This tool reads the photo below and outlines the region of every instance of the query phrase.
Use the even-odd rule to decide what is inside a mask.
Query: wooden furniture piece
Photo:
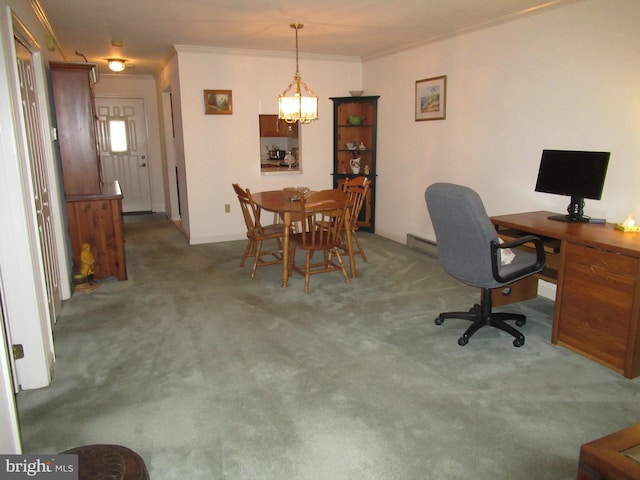
[[[283,190],[276,190],[274,191],[269,191],[254,193],[253,196],[254,201],[261,209],[281,215],[284,223],[283,252],[282,287],[285,288],[288,286],[289,269],[288,268],[290,244],[289,240],[290,236],[292,220],[292,214],[300,214],[300,208],[299,201],[293,201],[289,199]],[[354,257],[351,245],[351,233],[349,229],[346,229],[345,233],[347,237],[348,254],[351,267],[354,263]],[[349,214],[347,209],[347,215]]]
[[[366,176],[370,181],[370,189],[363,207],[358,218],[358,225],[360,229],[370,232],[375,232],[375,190],[377,151],[377,113],[379,96],[363,96],[361,97],[338,97],[330,98],[333,102],[334,138],[333,169],[333,187],[341,189],[345,179],[361,175]],[[358,174],[353,172],[350,161],[355,158],[360,158],[360,169]],[[350,122],[355,116],[362,120],[356,125],[357,121]],[[350,149],[346,144],[352,144]]]
[[[81,265],[80,256],[83,243],[89,243],[95,260],[95,279],[103,279],[113,276],[120,280],[127,280],[122,214],[122,195],[118,182],[104,182],[100,193],[92,195],[74,195],[66,197],[67,212],[74,265]]]
[[[531,234],[541,237],[546,247],[547,267],[538,277],[557,284],[555,308],[551,341],[583,355],[622,374],[629,379],[640,375],[640,235],[636,233],[626,233],[616,229],[614,224],[567,223],[550,220],[551,211],[531,212],[491,217],[501,237],[511,238],[524,234]]]
[[[351,178],[346,178],[342,186],[342,190],[347,194],[350,207],[350,220],[348,226],[351,231],[352,241],[356,241],[357,249],[353,249],[353,244],[352,247],[354,256],[360,254],[364,262],[368,261],[365,252],[357,235],[357,230],[359,229],[358,220],[361,211],[368,196],[371,182],[368,177],[362,176]],[[344,253],[348,251],[346,244],[346,235],[343,235],[343,242],[340,248]],[[356,268],[354,263],[351,273],[352,279],[357,276]]]
[[[100,444],[95,444],[75,448],[62,452],[63,454],[78,455],[78,469],[77,476],[78,480],[149,480],[149,474],[143,459],[134,451],[126,447],[118,445]]]
[[[94,194],[99,192],[101,177],[98,159],[93,88],[97,80],[96,65],[89,63],[73,63],[51,62],[50,67],[57,128],[57,137],[63,174],[64,190],[66,195],[75,195]]]
[[[304,290],[308,293],[311,275],[337,271],[341,272],[347,284],[351,283],[338,248],[343,243],[343,234],[351,229],[347,222],[349,211],[348,197],[346,193],[340,190],[323,190],[302,198],[299,202],[300,206],[300,214],[303,219],[301,232],[290,235],[291,249],[289,264],[289,273],[295,271],[304,276],[305,282]],[[295,257],[297,247],[305,252],[305,265],[296,264]],[[315,261],[311,262],[313,254],[319,254]]]
[[[633,426],[582,445],[580,449],[579,463],[577,473],[577,480],[636,480],[640,478],[640,423]]]
[[[284,120],[278,118],[278,115],[274,114],[260,114],[259,119],[260,137],[273,137],[298,138],[298,122],[292,123],[288,123]]]
[[[260,219],[260,210],[255,203],[249,189],[244,190],[237,184],[232,184],[239,201],[247,230],[247,234],[248,242],[241,260],[240,266],[244,266],[246,259],[250,256],[254,258],[251,273],[251,278],[255,278],[255,273],[258,266],[264,266],[282,263],[282,239],[284,235],[284,224],[273,224],[262,226]],[[277,251],[273,251],[265,253],[273,256],[274,260],[265,261],[262,257],[262,246],[264,241],[275,240],[278,247]]]
[[[75,273],[80,270],[80,251],[83,243],[89,243],[95,259],[95,278],[100,279],[114,276],[121,280],[127,279],[122,217],[122,194],[118,182],[103,183],[101,173],[95,126],[96,122],[93,86],[97,80],[96,65],[91,63],[74,63],[50,62],[51,82],[55,111],[57,139],[67,205],[68,223]]]

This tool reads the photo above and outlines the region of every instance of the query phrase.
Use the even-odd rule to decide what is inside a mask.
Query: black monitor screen
[[[604,185],[610,154],[609,152],[568,151],[564,150],[543,150],[535,191],[569,196],[574,197],[600,200]]]

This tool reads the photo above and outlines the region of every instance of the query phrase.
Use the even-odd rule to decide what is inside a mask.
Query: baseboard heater
[[[411,248],[413,248],[422,252],[433,256],[437,256],[437,244],[434,242],[424,238],[418,236],[413,234],[406,234],[406,244]]]

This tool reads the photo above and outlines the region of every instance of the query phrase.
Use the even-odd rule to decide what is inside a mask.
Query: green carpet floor
[[[280,266],[260,267],[253,281],[249,276],[250,266],[238,267],[245,241],[190,246],[168,219],[125,224],[129,281],[106,281],[94,292],[77,293],[65,303],[54,332],[57,359],[53,383],[45,389],[21,392],[17,397],[24,453],[52,453],[97,442],[126,445],[143,456],[153,480],[262,480],[575,479],[580,444],[640,422],[640,384],[550,342],[553,302],[541,297],[509,307],[528,316],[525,346],[514,349],[511,336],[495,329],[481,329],[464,348],[456,344],[467,323],[452,319],[437,327],[433,321],[440,311],[467,309],[480,293],[446,276],[435,258],[372,234],[360,234],[370,261],[366,264],[357,256],[359,277],[347,286],[338,272],[312,277],[310,293],[303,293],[303,278],[295,275],[286,290],[280,287]]]

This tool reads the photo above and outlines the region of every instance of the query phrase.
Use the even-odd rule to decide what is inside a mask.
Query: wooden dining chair
[[[232,184],[239,201],[247,229],[247,234],[248,242],[239,265],[243,267],[248,257],[254,257],[251,273],[251,278],[254,278],[258,266],[262,266],[278,264],[282,264],[282,241],[284,234],[284,224],[271,224],[263,226],[260,221],[261,210],[255,203],[249,189],[243,189],[237,184]],[[275,240],[277,244],[277,250],[266,252],[262,252],[263,241]],[[262,257],[266,255],[274,256],[274,260],[266,260]]]
[[[301,218],[299,212],[293,212],[289,215],[291,215],[291,223],[290,228],[292,233],[296,233],[301,231]],[[284,214],[281,212],[274,212],[273,219],[274,224],[284,224]]]
[[[300,217],[306,220],[302,223],[302,231],[290,235],[289,276],[294,270],[305,277],[305,293],[309,290],[310,275],[335,271],[341,271],[347,285],[350,281],[339,248],[342,242],[342,233],[345,227],[345,219],[348,214],[348,197],[342,190],[325,190],[312,193],[307,197],[300,200]],[[304,265],[296,263],[295,255],[297,247],[305,252],[305,261]],[[312,255],[322,252],[322,259],[317,258],[312,264]]]
[[[351,230],[353,255],[361,255],[364,262],[368,262],[365,251],[357,235],[359,217],[366,200],[370,187],[370,179],[364,176],[349,178],[345,179],[342,189],[347,195],[350,208],[350,217],[348,227]],[[346,233],[341,234],[342,242],[340,248],[345,253],[348,251]],[[351,276],[355,278],[356,274],[355,263],[352,267]],[[353,245],[355,241],[356,249]]]

